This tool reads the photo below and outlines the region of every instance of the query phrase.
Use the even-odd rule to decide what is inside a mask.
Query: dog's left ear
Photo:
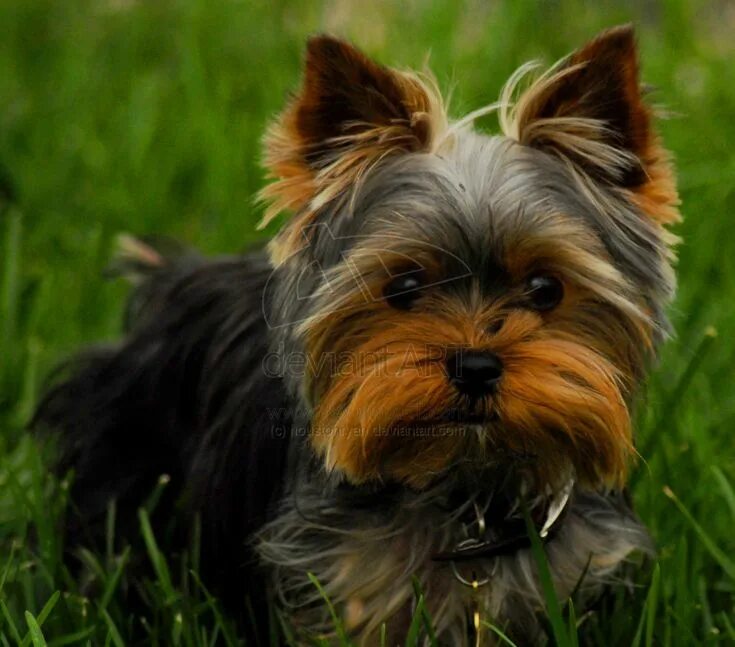
[[[668,153],[662,146],[652,124],[652,109],[644,100],[639,78],[639,62],[633,26],[625,25],[607,30],[568,57],[532,84],[518,99],[513,108],[502,120],[505,133],[524,144],[545,150],[572,163],[575,168],[593,179],[630,191],[631,196],[650,217],[663,225],[679,220],[677,192]]]
[[[260,195],[271,204],[261,224],[265,225],[280,211],[299,211],[306,207],[313,212],[341,193],[377,162],[387,157],[403,152],[429,150],[433,139],[446,122],[439,95],[431,85],[416,75],[387,68],[373,61],[348,43],[330,36],[315,36],[308,41],[301,89],[269,129],[265,139],[265,165],[273,181]]]

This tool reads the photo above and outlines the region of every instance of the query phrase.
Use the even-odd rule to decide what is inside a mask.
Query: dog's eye
[[[414,272],[403,274],[391,280],[384,288],[383,294],[389,305],[397,309],[406,310],[410,309],[413,304],[421,294],[421,289],[425,284],[425,277],[422,271],[414,271]]]
[[[556,307],[562,301],[564,294],[564,288],[562,282],[557,278],[553,276],[544,274],[533,275],[528,281],[527,286],[526,296],[529,306],[533,309],[539,311],[547,311]]]

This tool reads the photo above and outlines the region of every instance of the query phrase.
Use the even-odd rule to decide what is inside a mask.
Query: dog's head
[[[353,483],[393,479],[421,489],[456,463],[514,466],[531,474],[539,483],[554,484],[572,472],[587,487],[613,487],[623,481],[632,450],[629,406],[667,324],[663,309],[675,290],[667,225],[678,220],[676,191],[667,155],[652,127],[652,111],[641,94],[633,30],[623,27],[610,29],[529,83],[526,66],[510,79],[497,105],[502,133],[488,136],[472,129],[474,114],[454,122],[448,119],[440,96],[431,78],[382,67],[343,41],[321,35],[308,41],[303,86],[266,136],[266,165],[274,180],[263,193],[272,204],[266,218],[284,210],[293,213],[270,246],[278,286],[269,311],[286,353],[301,353],[299,376],[289,378],[311,413],[311,443],[328,468]]]

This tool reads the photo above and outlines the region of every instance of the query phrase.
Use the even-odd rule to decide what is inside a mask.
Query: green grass
[[[735,397],[733,366],[735,355],[735,152],[735,84],[733,80],[735,9],[725,1],[708,5],[686,0],[665,3],[483,2],[242,2],[218,0],[0,0],[0,645],[124,645],[135,626],[148,632],[150,645],[238,645],[234,630],[196,574],[196,554],[187,568],[168,564],[149,529],[148,512],[141,513],[141,530],[156,579],[137,583],[150,608],[144,618],[131,616],[120,602],[119,590],[128,585],[129,553],[84,556],[99,585],[89,593],[70,578],[61,564],[62,540],[56,529],[65,509],[65,487],[48,476],[42,455],[24,430],[46,374],[79,345],[118,335],[125,286],[100,279],[116,232],[169,234],[212,253],[235,251],[253,242],[259,213],[251,197],[262,184],[258,141],[268,117],[278,110],[297,78],[304,35],[322,29],[350,36],[372,54],[398,66],[419,66],[427,53],[443,88],[453,88],[454,114],[491,102],[508,73],[528,58],[556,59],[603,27],[633,19],[639,26],[645,79],[659,88],[653,96],[673,113],[661,129],[678,162],[685,223],[680,228],[679,297],[671,312],[678,336],[668,344],[648,386],[646,404],[639,410],[637,432],[643,459],[632,481],[636,506],[659,546],[656,567],[641,571],[633,597],[618,596],[590,616],[560,601],[553,627],[564,644],[619,645],[710,645],[735,643]]]

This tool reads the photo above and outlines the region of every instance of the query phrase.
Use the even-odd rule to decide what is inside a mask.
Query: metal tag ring
[[[462,576],[459,571],[456,563],[453,559],[450,563],[452,571],[456,579],[465,586],[475,589],[485,585],[489,582],[490,577],[485,577],[481,579],[476,578],[469,580]],[[457,550],[479,543],[476,540],[471,538],[462,541],[457,546]]]

